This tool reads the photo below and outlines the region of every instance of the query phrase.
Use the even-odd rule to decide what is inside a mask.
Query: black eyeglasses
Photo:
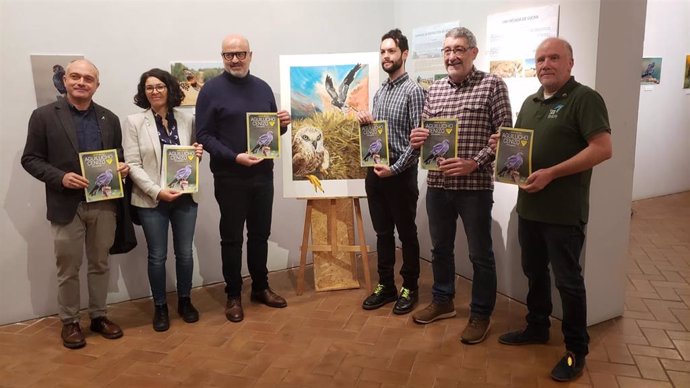
[[[222,52],[221,54],[224,59],[228,61],[232,61],[234,56],[235,57],[241,61],[246,59],[247,55],[247,51],[242,51],[238,52]]]
[[[441,50],[444,57],[449,57],[451,54],[456,56],[460,56],[464,55],[467,51],[471,50],[474,47],[470,47],[466,48],[461,46],[460,47],[452,48],[445,48]]]

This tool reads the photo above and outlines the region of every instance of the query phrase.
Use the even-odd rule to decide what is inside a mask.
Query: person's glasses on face
[[[470,50],[472,49],[472,47],[464,48],[466,47],[458,46],[460,47],[450,48],[445,48],[441,50],[444,57],[450,57],[451,55],[456,56],[462,56]]]
[[[234,56],[235,57],[241,61],[246,59],[247,55],[247,51],[241,51],[237,52],[223,52],[221,53],[223,58],[228,61],[232,61]]]
[[[160,93],[161,93],[167,89],[167,86],[164,84],[159,84],[155,85],[148,85],[145,87],[145,91],[148,93],[154,93],[154,91]]]

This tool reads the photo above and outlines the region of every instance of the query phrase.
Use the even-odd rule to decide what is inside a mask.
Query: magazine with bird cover
[[[161,187],[171,189],[185,193],[194,193],[198,192],[199,184],[199,160],[196,156],[195,147],[191,146],[163,145],[163,158],[161,180]]]
[[[360,165],[363,167],[372,167],[375,165],[389,165],[388,132],[387,120],[379,120],[367,125],[360,125],[359,132],[360,156]]]
[[[247,152],[251,155],[267,159],[274,159],[280,157],[280,123],[276,113],[263,113],[249,112],[246,114],[247,120]]]
[[[121,198],[124,196],[122,181],[120,173],[118,171],[118,161],[117,150],[113,149],[79,153],[79,157],[81,168],[81,173],[89,182],[85,190],[86,202],[92,202]]]
[[[457,157],[458,125],[457,119],[451,118],[433,118],[422,120],[422,127],[429,130],[429,137],[426,139],[421,148],[420,158],[421,168],[426,170],[435,171],[440,171],[440,162],[448,158]]]
[[[524,184],[532,171],[531,163],[532,155],[533,138],[534,130],[528,129],[501,127],[499,140],[497,144],[495,163],[495,181],[512,184]]]

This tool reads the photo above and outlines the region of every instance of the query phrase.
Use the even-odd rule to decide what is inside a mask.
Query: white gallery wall
[[[492,13],[551,4],[560,4],[560,35],[570,40],[575,50],[575,75],[579,81],[599,89],[610,106],[615,157],[594,171],[590,231],[584,255],[588,286],[597,292],[589,298],[603,296],[597,285],[604,283],[609,272],[623,273],[627,244],[638,95],[639,66],[630,64],[641,57],[645,0],[481,1],[278,1],[117,1],[111,0],[71,1],[67,0],[39,1],[0,0],[0,124],[5,152],[0,154],[0,199],[0,296],[0,324],[51,314],[57,312],[55,268],[50,227],[45,218],[45,200],[43,185],[25,172],[19,162],[25,141],[28,118],[35,105],[29,54],[83,54],[101,69],[101,86],[94,99],[123,118],[138,110],[131,102],[140,73],[152,67],[168,68],[170,60],[197,61],[218,60],[222,37],[232,31],[247,34],[253,51],[252,73],[266,80],[279,94],[278,57],[282,54],[302,54],[377,51],[381,35],[392,27],[400,27],[409,38],[414,27],[457,20],[475,32],[481,48],[476,67],[486,70],[488,66],[481,50],[486,40],[486,17]],[[527,285],[520,268],[515,207],[516,189],[511,186],[496,184],[493,233],[500,292],[523,300]],[[282,198],[281,169],[276,167],[273,229],[269,244],[269,270],[282,269],[298,265],[304,209],[303,201]],[[195,246],[194,286],[221,281],[218,214],[206,155],[201,168],[209,179],[203,180]],[[109,303],[148,295],[145,240],[138,227],[139,246],[129,254],[112,256]],[[623,281],[616,275],[604,291],[610,301],[590,318],[593,323],[618,315],[623,310]],[[426,185],[421,173],[418,225],[423,257],[431,258],[425,204]],[[459,227],[456,254],[458,273],[471,278],[464,233]],[[363,208],[369,246],[376,246],[365,201]],[[610,58],[610,63],[601,62],[602,48],[622,50],[619,58]],[[601,36],[602,24],[618,29]],[[607,85],[598,74],[613,74]],[[629,34],[633,38],[623,39],[616,34]],[[633,81],[632,91],[625,85]]]
[[[630,62],[637,63],[641,54],[645,1],[594,0],[564,0],[560,1],[469,1],[460,2],[440,1],[401,1],[402,5],[396,8],[396,22],[399,27],[408,32],[419,26],[458,21],[476,34],[480,52],[474,64],[481,70],[488,71],[488,61],[482,50],[486,48],[486,18],[490,14],[524,8],[560,4],[559,35],[569,41],[574,49],[575,65],[572,72],[577,80],[598,90],[603,96],[609,109],[614,149],[614,157],[594,170],[592,182],[588,234],[582,257],[583,269],[589,296],[588,323],[593,324],[622,314],[624,303],[624,265],[627,255],[632,174],[638,91],[639,67]],[[524,302],[527,290],[527,281],[522,273],[517,235],[517,215],[515,211],[517,189],[512,185],[496,184],[494,194],[493,224],[492,233],[497,270],[499,292]],[[430,257],[431,243],[428,233],[428,220],[424,206],[426,187],[423,172],[420,176],[420,205],[418,211],[418,222],[422,257]],[[472,279],[472,267],[468,257],[466,238],[460,226],[456,239],[456,271],[465,277]],[[560,317],[560,302],[557,292],[553,290],[554,314]],[[464,301],[456,301],[457,306],[468,302]],[[615,51],[619,56],[609,55]]]
[[[643,57],[663,57],[660,84],[640,87],[635,166],[633,192],[633,199],[647,198],[690,190],[690,175],[684,167],[690,165],[690,98],[690,89],[683,89],[683,73],[685,69],[685,57],[690,54],[690,0],[648,0],[647,11],[647,28],[645,33]]]
[[[42,1],[0,0],[0,131],[3,135],[1,159],[0,182],[0,296],[0,324],[57,313],[55,264],[50,226],[45,217],[45,197],[43,184],[24,171],[20,164],[29,116],[36,106],[29,54],[83,54],[99,67],[101,85],[94,97],[95,101],[110,109],[122,119],[140,109],[131,102],[141,73],[153,67],[170,69],[170,61],[220,61],[220,47],[223,37],[232,32],[244,33],[250,41],[253,57],[251,72],[267,81],[275,93],[279,93],[279,55],[377,51],[382,30],[394,27],[390,1],[367,2],[367,13],[349,2],[335,1],[158,1],[50,0]],[[201,197],[195,237],[195,261],[194,286],[222,281],[218,224],[219,216],[206,154],[202,161]],[[269,270],[298,266],[305,201],[283,198],[281,168],[275,169],[275,195],[272,233],[269,243]],[[145,240],[141,228],[136,226],[139,245],[129,254],[111,256],[111,280],[108,299],[110,303],[149,295]],[[369,243],[374,241],[369,220],[367,203],[363,201]],[[168,265],[168,289],[174,289],[174,265]],[[82,275],[82,306],[86,305],[85,279]]]

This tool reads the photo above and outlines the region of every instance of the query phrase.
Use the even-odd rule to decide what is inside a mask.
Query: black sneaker
[[[518,345],[541,344],[546,344],[549,340],[549,334],[548,330],[544,332],[537,332],[529,329],[520,330],[506,333],[499,337],[499,342],[502,344],[520,346]]]
[[[396,302],[393,309],[393,313],[398,315],[407,314],[413,310],[418,301],[418,289],[412,290],[402,287],[400,293]]]
[[[563,357],[556,365],[551,372],[552,379],[561,382],[568,382],[577,378],[582,374],[585,364],[585,356],[576,356],[573,352],[567,351]]]
[[[373,293],[364,300],[362,304],[362,308],[366,310],[372,310],[377,309],[389,303],[396,301],[398,298],[397,294],[397,290],[393,287],[386,287],[378,283]]]

